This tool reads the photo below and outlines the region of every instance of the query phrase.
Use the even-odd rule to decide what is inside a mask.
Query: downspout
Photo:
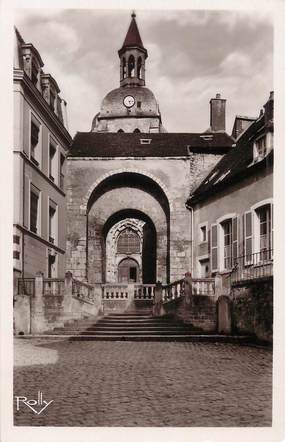
[[[194,249],[193,244],[193,236],[194,230],[193,226],[194,220],[194,210],[192,206],[188,205],[187,201],[185,204],[187,210],[188,209],[190,211],[191,229],[191,274],[193,278],[194,263],[193,254]]]

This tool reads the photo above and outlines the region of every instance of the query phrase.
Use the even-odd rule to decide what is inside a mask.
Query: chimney
[[[210,101],[210,130],[213,132],[218,132],[220,131],[225,132],[225,113],[226,99],[222,99],[220,93],[216,93],[216,98],[212,98]]]
[[[274,92],[272,91],[271,90],[269,98],[265,105],[264,106],[265,122],[266,124],[272,121],[273,121],[274,102]]]

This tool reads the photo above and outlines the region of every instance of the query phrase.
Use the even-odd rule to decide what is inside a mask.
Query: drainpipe
[[[194,261],[193,258],[193,236],[194,228],[193,230],[194,218],[194,210],[192,206],[188,205],[187,201],[185,204],[187,210],[188,209],[190,211],[191,227],[191,274],[193,278]]]

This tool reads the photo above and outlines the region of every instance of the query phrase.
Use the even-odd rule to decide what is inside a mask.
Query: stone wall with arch
[[[76,278],[101,283],[105,265],[101,253],[105,246],[105,240],[102,232],[107,219],[117,211],[125,209],[139,210],[150,218],[157,229],[157,277],[164,281],[172,281],[183,277],[184,273],[191,268],[191,235],[190,212],[186,209],[185,204],[190,188],[195,184],[191,180],[191,170],[200,164],[201,169],[205,167],[203,156],[197,154],[197,163],[195,167],[194,158],[161,158],[155,157],[145,158],[68,158],[66,179],[67,185],[67,208],[68,212],[66,266],[68,270],[72,271]],[[117,188],[107,189],[109,184],[118,177],[123,177]],[[141,178],[138,190],[132,182],[132,177]],[[94,205],[98,205],[97,209],[91,210]],[[212,162],[218,158],[213,155]]]
[[[107,234],[106,241],[106,282],[116,282],[118,279],[118,266],[121,261],[128,256],[128,257],[132,258],[138,262],[140,270],[142,266],[142,251],[143,229],[145,222],[141,220],[133,218],[127,218],[117,222],[111,227]],[[141,248],[139,253],[126,254],[118,253],[117,248],[117,244],[118,238],[123,231],[128,228],[129,228],[136,232],[140,239],[141,244]],[[140,271],[139,279],[142,280],[142,276]]]

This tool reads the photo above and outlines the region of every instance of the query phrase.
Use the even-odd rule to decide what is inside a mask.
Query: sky
[[[159,103],[163,125],[168,132],[202,132],[209,128],[209,100],[218,93],[227,100],[226,109],[226,131],[231,133],[235,115],[257,116],[273,89],[273,29],[272,18],[268,12],[248,11],[158,10],[136,10],[136,18],[144,46],[148,51],[148,58],[146,62],[146,86],[152,90]],[[67,101],[69,130],[73,137],[77,131],[90,131],[93,116],[98,113],[104,96],[112,89],[119,87],[119,59],[117,51],[122,45],[131,19],[129,10],[69,9],[62,10],[28,9],[17,9],[15,16],[15,23],[25,41],[34,45],[40,53],[44,63],[44,72],[49,73],[55,78],[61,90],[61,96]]]

